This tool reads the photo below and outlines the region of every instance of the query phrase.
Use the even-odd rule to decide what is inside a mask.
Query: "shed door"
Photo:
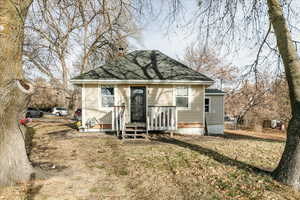
[[[145,87],[131,87],[131,122],[146,122],[146,91]]]

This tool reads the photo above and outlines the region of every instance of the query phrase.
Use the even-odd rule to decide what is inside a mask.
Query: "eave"
[[[89,84],[129,84],[133,85],[142,84],[159,84],[166,85],[170,84],[185,85],[205,85],[209,86],[213,84],[214,82],[214,81],[188,80],[97,80],[79,79],[74,79],[69,81],[74,85]]]

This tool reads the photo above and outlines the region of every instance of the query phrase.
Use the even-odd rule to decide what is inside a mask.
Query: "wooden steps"
[[[128,123],[130,124],[125,124],[125,129],[122,133],[122,139],[134,140],[141,139],[147,139],[148,137],[148,133],[146,129],[146,124],[144,123]]]

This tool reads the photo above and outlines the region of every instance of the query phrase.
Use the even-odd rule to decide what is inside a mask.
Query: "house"
[[[82,88],[82,119],[83,131],[116,131],[118,135],[126,136],[128,132],[132,131],[136,136],[138,132],[148,133],[148,131],[165,131],[174,133],[191,134],[204,134],[205,116],[211,119],[210,125],[221,125],[223,116],[223,100],[218,98],[221,94],[210,93],[206,95],[204,90],[215,82],[212,79],[194,70],[156,50],[138,50],[117,58],[113,61],[73,78],[70,82]],[[208,100],[208,106],[204,104]],[[209,112],[205,115],[205,109]],[[207,114],[213,110],[213,114]],[[214,121],[215,116],[219,119]],[[212,130],[217,129],[212,126]]]

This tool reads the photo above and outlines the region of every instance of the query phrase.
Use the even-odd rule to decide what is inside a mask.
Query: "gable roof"
[[[169,57],[161,52],[157,50],[138,50],[130,53],[124,56],[120,56],[113,61],[87,72],[75,77],[71,80],[74,84],[84,80],[109,80],[113,81],[124,80],[132,80],[155,81],[186,81],[209,82],[213,83],[213,80],[206,76]]]

